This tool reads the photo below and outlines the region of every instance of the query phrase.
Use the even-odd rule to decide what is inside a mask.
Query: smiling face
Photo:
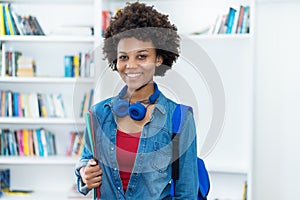
[[[161,65],[163,61],[161,57],[156,55],[156,51],[151,41],[142,41],[135,38],[124,38],[119,41],[117,51],[117,69],[120,76],[125,83],[128,87],[128,92],[132,93],[143,86],[149,83],[153,82],[153,78],[155,71],[155,67]]]

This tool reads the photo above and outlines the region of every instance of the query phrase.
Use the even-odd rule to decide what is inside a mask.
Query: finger
[[[102,183],[102,178],[100,175],[99,177],[95,177],[90,180],[88,180],[86,185],[87,185],[88,188],[94,188],[100,186]]]
[[[102,176],[102,170],[98,170],[91,172],[90,170],[90,172],[86,174],[86,179],[88,180],[92,180],[93,178]]]
[[[94,183],[86,186],[90,189],[95,188],[97,188],[102,184],[98,182],[99,183]]]
[[[94,159],[90,159],[88,162],[89,167],[90,166],[94,166],[98,164],[96,160]]]
[[[99,174],[97,173],[102,173],[102,170],[101,170],[99,165],[95,165],[97,166],[89,166],[87,170],[86,169],[86,174],[92,174],[96,173]]]

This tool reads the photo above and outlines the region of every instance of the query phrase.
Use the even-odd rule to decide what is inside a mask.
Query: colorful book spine
[[[245,6],[244,9],[244,13],[242,22],[241,27],[240,33],[247,33],[247,26],[249,18],[250,7],[249,6]]]
[[[233,25],[235,17],[236,10],[234,8],[230,7],[229,10],[229,12],[227,18],[227,28],[225,33],[227,34],[231,34],[232,32]]]
[[[4,4],[0,3],[0,34],[1,36],[6,35],[5,24],[4,18],[3,5]]]
[[[240,7],[238,19],[236,30],[236,33],[240,33],[241,32],[241,28],[243,20],[244,12],[244,6],[241,5]]]
[[[5,9],[6,5],[7,4],[3,4],[2,8],[3,12],[4,22],[6,35],[11,35],[10,31],[9,24],[7,16],[6,7]]]
[[[9,4],[5,4],[5,11],[7,19],[9,31],[10,33],[10,35],[16,35],[16,30],[15,30],[11,14],[10,13],[10,4],[8,3]]]
[[[65,69],[64,77],[73,77],[73,56],[64,56],[64,71]]]
[[[21,130],[17,130],[17,135],[19,150],[19,154],[20,156],[24,156],[24,146],[23,135],[23,131]]]

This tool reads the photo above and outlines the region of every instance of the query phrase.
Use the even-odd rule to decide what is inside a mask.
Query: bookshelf
[[[199,155],[204,157],[205,162],[211,178],[211,190],[209,195],[209,199],[231,199],[229,200],[243,199],[244,187],[244,183],[247,182],[247,199],[251,199],[252,169],[252,136],[253,128],[252,124],[253,96],[253,70],[254,66],[253,57],[253,50],[255,23],[254,25],[255,2],[251,0],[215,0],[211,1],[205,0],[189,0],[185,1],[175,0],[165,0],[161,1],[153,0],[145,0],[141,1],[154,6],[160,11],[169,15],[171,22],[176,24],[182,37],[192,45],[199,46],[193,51],[204,52],[198,56],[205,60],[202,65],[210,64],[216,69],[223,84],[225,96],[225,120],[223,125],[221,134],[211,151],[205,150],[203,142],[210,127],[213,114],[211,91],[209,91],[209,84],[205,81],[204,68],[202,67],[186,56],[182,56],[174,66],[172,71],[168,72],[165,78],[156,78],[156,81],[165,94],[173,99],[193,106],[198,132],[198,149]],[[249,19],[250,29],[249,33],[237,34],[192,34],[200,31],[209,26],[213,26],[217,16],[228,12],[230,7],[235,8],[237,14],[241,5],[250,6],[250,17]],[[96,74],[102,77],[97,79],[95,97],[97,101],[117,93],[122,86],[122,82],[117,75],[103,67],[97,69]],[[114,12],[116,8],[124,7],[125,1],[119,0],[103,1],[102,9]],[[105,84],[105,88],[100,86]],[[99,63],[105,66],[105,63]],[[178,83],[175,87],[174,83]]]
[[[94,87],[96,101],[116,93],[121,86],[121,82],[117,74],[110,71],[102,60],[99,51],[95,59],[95,76],[90,78],[64,78],[63,61],[64,55],[85,52],[98,47],[101,43],[101,28],[102,16],[100,10],[108,10],[115,11],[116,8],[124,6],[126,1],[120,0],[103,1],[93,0],[28,0],[9,0],[0,2],[10,2],[19,14],[31,14],[37,17],[45,32],[46,36],[0,36],[1,43],[5,43],[7,49],[18,50],[32,56],[37,64],[37,77],[30,78],[12,77],[0,77],[1,89],[26,92],[37,92],[50,93],[58,91],[62,92],[66,108],[67,118],[16,118],[0,117],[0,128],[38,128],[43,127],[55,133],[59,155],[45,158],[35,157],[0,157],[0,168],[11,168],[11,182],[14,189],[21,189],[34,190],[34,193],[23,197],[4,197],[8,199],[69,199],[67,193],[75,179],[73,170],[77,159],[64,156],[70,131],[84,129],[84,120],[79,117],[79,108],[85,92]],[[208,131],[212,114],[210,94],[197,68],[191,68],[188,60],[182,56],[174,66],[174,74],[170,72],[168,80],[160,79],[156,80],[163,90],[172,98],[193,106],[195,111],[199,132],[198,140],[199,155],[205,154],[205,161],[210,174],[212,185],[209,199],[242,199],[243,183],[247,180],[248,186],[247,198],[251,200],[252,158],[252,99],[253,41],[255,4],[252,0],[233,0],[227,1],[189,0],[185,1],[175,0],[147,0],[143,2],[154,5],[159,11],[169,14],[171,21],[176,24],[182,37],[188,38],[202,50],[206,52],[209,58],[216,68],[223,83],[226,100],[226,117],[222,133],[214,149],[210,152],[201,152],[204,135]],[[250,33],[244,34],[203,34],[197,35],[191,34],[215,23],[217,15],[228,12],[229,7],[239,8],[240,5],[249,5],[251,9],[250,14]],[[94,30],[94,36],[75,34],[73,30],[68,34],[60,32],[62,26],[92,26]],[[190,79],[186,86],[189,90],[177,90],[179,86],[170,91],[168,85],[177,82],[172,79],[173,74],[175,78],[179,75],[183,80]],[[191,70],[196,70],[196,77],[189,77]],[[175,94],[187,97],[179,100]],[[180,7],[180,12],[173,11]],[[191,99],[189,91],[194,94]]]
[[[21,0],[1,0],[0,3],[4,4],[9,3],[12,9],[19,15],[31,15],[36,17],[44,31],[45,35],[0,35],[0,43],[5,45],[5,51],[20,51],[25,56],[32,57],[36,65],[36,75],[33,77],[20,77],[0,76],[0,80],[1,90],[23,93],[61,94],[63,101],[66,115],[63,117],[40,117],[36,118],[30,117],[0,117],[0,129],[9,129],[13,130],[28,129],[38,129],[43,128],[55,134],[57,154],[45,157],[35,156],[0,156],[0,168],[10,168],[10,175],[11,189],[16,190],[30,190],[34,191],[28,195],[4,195],[3,199],[13,199],[17,200],[28,199],[61,199],[78,198],[72,187],[75,182],[74,171],[75,162],[79,161],[77,157],[65,155],[68,144],[71,131],[82,131],[85,125],[84,120],[80,115],[84,93],[89,91],[93,88],[94,82],[94,76],[80,77],[64,77],[64,56],[90,52],[92,55],[100,40],[98,36],[100,34],[98,26],[100,20],[98,12],[101,4],[96,0],[41,0],[31,0],[27,1]],[[94,36],[89,31],[91,26],[94,30]]]

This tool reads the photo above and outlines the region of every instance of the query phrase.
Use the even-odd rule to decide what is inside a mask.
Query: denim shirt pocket
[[[172,146],[171,144],[167,144],[159,141],[154,141],[153,146],[154,150],[153,153],[153,157],[152,168],[156,171],[160,173],[166,173],[166,174],[168,166],[171,164],[172,152]]]

